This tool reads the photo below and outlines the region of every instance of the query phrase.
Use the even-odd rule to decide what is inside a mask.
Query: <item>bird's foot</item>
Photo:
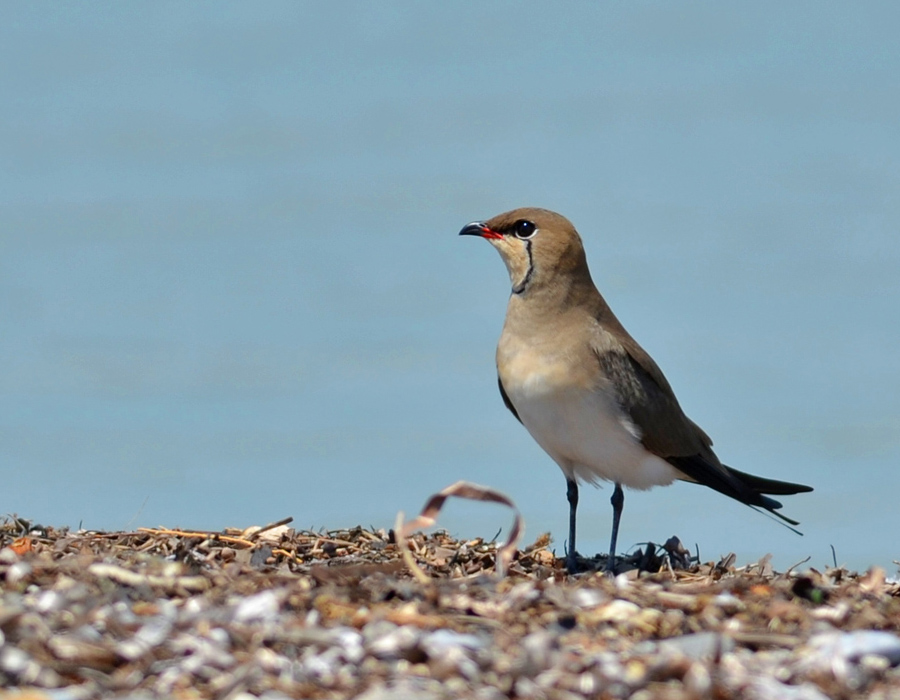
[[[581,568],[578,561],[579,557],[578,553],[574,551],[570,551],[566,553],[566,570],[569,575],[574,575],[580,572]]]
[[[616,557],[613,555],[607,557],[607,561],[604,570],[605,575],[613,579],[617,575],[616,570]]]

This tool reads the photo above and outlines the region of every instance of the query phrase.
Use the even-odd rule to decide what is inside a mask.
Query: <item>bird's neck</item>
[[[589,315],[595,318],[601,318],[611,312],[595,286],[589,274],[585,271],[584,275],[574,276],[551,276],[546,284],[540,279],[535,279],[523,293],[512,293],[509,300],[506,319],[514,324],[524,323],[533,328],[544,328],[551,332],[557,325],[573,315]]]

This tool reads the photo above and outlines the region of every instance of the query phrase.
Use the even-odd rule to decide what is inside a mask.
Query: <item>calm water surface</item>
[[[627,496],[620,543],[627,546],[676,534],[710,560],[733,549],[744,562],[771,551],[782,568],[811,555],[811,566],[837,560],[859,568],[900,558],[895,528],[900,477],[900,234],[900,62],[895,5],[759,4],[581,4],[562,11],[539,5],[388,4],[353,9],[295,2],[266,4],[28,5],[7,8],[0,29],[0,463],[4,480],[0,508],[50,524],[112,529],[160,524],[211,529],[259,524],[292,514],[301,527],[390,526],[397,511],[415,512],[431,492],[462,478],[495,486],[514,497],[526,518],[529,540],[548,530],[562,552],[567,509],[563,476],[503,407],[496,389],[493,354],[509,291],[505,269],[491,246],[455,234],[467,222],[526,204],[556,209],[573,220],[583,235],[595,280],[626,326],[660,363],[689,415],[712,435],[723,460],[743,470],[813,484],[816,493],[786,499],[785,512],[803,522],[804,538],[712,492],[685,484]],[[491,536],[510,521],[507,512],[478,504],[450,503],[443,524],[458,536]],[[580,550],[594,553],[608,544],[610,490],[586,489],[582,494]]]

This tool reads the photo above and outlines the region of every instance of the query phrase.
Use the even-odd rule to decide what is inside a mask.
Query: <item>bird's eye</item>
[[[527,239],[534,235],[536,231],[536,227],[533,222],[523,219],[515,222],[513,229],[516,236],[521,239]]]

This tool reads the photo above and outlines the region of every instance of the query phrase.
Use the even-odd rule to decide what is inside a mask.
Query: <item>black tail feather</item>
[[[731,467],[726,466],[725,468],[752,489],[758,493],[774,495],[790,495],[813,491],[813,488],[805,485],[782,481],[764,478],[743,472]]]
[[[776,511],[783,506],[780,502],[764,494],[787,495],[812,491],[809,486],[759,477],[725,466],[723,470],[711,464],[700,455],[686,457],[671,457],[666,460],[695,482],[706,486],[749,506],[767,511],[785,523],[796,526],[798,522]]]

